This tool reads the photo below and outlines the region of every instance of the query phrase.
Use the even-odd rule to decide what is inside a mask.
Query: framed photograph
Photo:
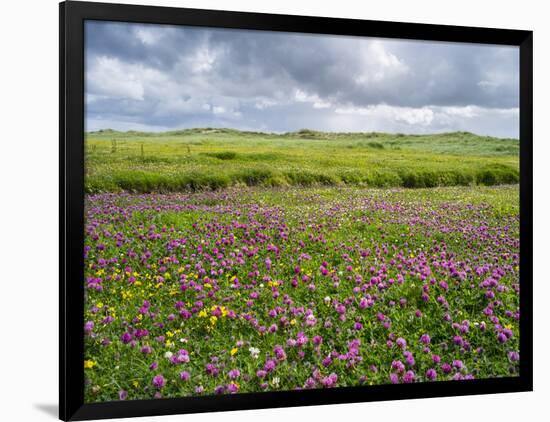
[[[532,385],[532,32],[528,31],[94,3],[72,1],[60,5],[60,419],[77,420],[444,396],[529,391]]]

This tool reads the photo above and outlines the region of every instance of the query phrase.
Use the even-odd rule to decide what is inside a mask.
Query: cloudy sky
[[[160,131],[196,127],[228,127],[246,130],[284,132],[307,128],[326,131],[373,131],[415,133],[429,133],[461,130],[501,137],[519,137],[519,50],[514,47],[317,35],[91,21],[86,23],[85,82],[87,131],[103,129]]]

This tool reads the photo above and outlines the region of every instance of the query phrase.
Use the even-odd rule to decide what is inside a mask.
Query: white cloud
[[[404,61],[400,59],[394,54],[388,51],[384,45],[380,40],[375,40],[366,44],[362,44],[359,53],[362,64],[362,72],[355,77],[355,82],[361,85],[368,85],[374,83],[379,83],[385,80],[390,80],[404,75],[409,72],[409,68]]]
[[[206,73],[212,70],[214,64],[216,60],[216,54],[207,47],[196,50],[195,54],[190,61],[194,73]]]
[[[86,78],[86,119],[108,123],[120,120],[120,128],[131,124],[175,128],[201,126],[228,126],[282,132],[305,128],[342,131],[368,130],[417,133],[462,130],[504,136],[517,136],[519,125],[517,108],[519,87],[518,65],[519,57],[517,48],[350,37],[273,33],[247,33],[235,30],[94,22],[87,23]]]
[[[274,100],[267,98],[263,98],[261,99],[255,103],[254,107],[260,110],[263,110],[267,108],[272,107],[278,104],[278,102]]]
[[[90,67],[86,75],[87,91],[89,94],[107,95],[111,97],[126,98],[137,100],[143,100],[145,90],[142,81],[143,75],[141,72],[143,66],[131,66],[116,59],[116,58],[101,56],[96,58]]]
[[[486,108],[472,105],[460,107],[450,106],[445,107],[439,106],[429,106],[417,108],[390,106],[386,104],[364,107],[337,107],[333,116],[328,118],[329,130],[338,130],[342,127],[349,127],[351,131],[381,131],[415,133],[433,133],[459,131],[472,131],[481,135],[488,135],[505,137],[516,136],[519,126],[519,108],[502,109],[494,108]]]
[[[431,124],[434,118],[434,114],[432,110],[426,107],[410,109],[405,109],[395,115],[395,120],[405,122],[410,125],[414,125],[427,126]]]
[[[322,99],[316,94],[309,94],[297,88],[294,95],[294,99],[298,102],[305,103],[311,103],[314,108],[319,109],[330,108],[332,104],[329,100]]]
[[[309,102],[311,97],[309,96],[303,91],[299,89],[297,89],[294,96],[295,100],[301,102]]]
[[[220,116],[224,118],[234,119],[238,119],[242,117],[242,113],[239,111],[235,109],[228,109],[227,107],[218,105],[212,107],[212,111],[214,115]]]
[[[469,105],[461,107],[452,106],[440,107],[432,106],[432,109],[437,113],[446,114],[444,115],[465,119],[471,119],[482,118],[489,114],[496,116],[509,117],[519,117],[519,108],[515,107],[511,108],[487,108],[474,105]]]
[[[313,104],[313,108],[319,109],[332,107],[331,106],[331,103],[326,101],[320,100],[319,101],[315,101]]]
[[[455,116],[468,119],[476,117],[484,110],[479,107],[471,105],[467,105],[469,106],[455,107],[452,106],[442,107],[439,108],[443,113],[451,116]]]
[[[184,96],[170,96],[172,97],[167,97],[158,102],[153,112],[159,116],[180,115],[191,114],[196,112],[196,110],[204,106],[203,102],[201,98],[195,98]]]
[[[489,89],[493,88],[497,88],[500,84],[499,82],[488,80],[482,80],[477,83],[478,86],[482,88],[489,88]]]
[[[338,114],[347,114],[371,117],[377,119],[399,122],[405,123],[409,125],[415,125],[426,126],[430,125],[434,117],[434,112],[428,107],[415,108],[391,106],[382,104],[365,107],[346,107],[338,108],[334,111]]]
[[[136,36],[143,44],[148,45],[154,45],[159,41],[162,36],[162,31],[159,31],[158,28],[141,26],[135,29]]]

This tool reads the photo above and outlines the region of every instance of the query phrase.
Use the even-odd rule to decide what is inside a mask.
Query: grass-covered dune
[[[186,191],[216,189],[239,185],[283,186],[342,185],[354,185],[372,187],[399,187],[417,188],[443,186],[513,184],[519,181],[519,140],[479,136],[466,132],[459,132],[430,135],[413,135],[374,133],[331,133],[306,130],[282,134],[237,131],[232,129],[201,128],[160,133],[103,131],[86,133],[86,191],[90,193],[114,191],[153,192]]]

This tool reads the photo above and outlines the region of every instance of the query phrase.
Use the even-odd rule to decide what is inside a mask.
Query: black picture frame
[[[391,22],[220,11],[68,1],[59,4],[60,42],[59,46],[60,92],[59,128],[60,140],[60,262],[60,342],[59,417],[63,420],[80,420],[280,407],[482,394],[531,391],[533,384],[532,351],[532,232],[533,228],[532,161],[533,35],[531,31]],[[466,381],[446,381],[431,383],[365,386],[318,390],[288,391],[229,395],[94,403],[84,404],[84,282],[83,241],[84,237],[84,20],[101,20],[230,28],[423,40],[493,44],[518,46],[520,50],[520,305],[520,376]]]

